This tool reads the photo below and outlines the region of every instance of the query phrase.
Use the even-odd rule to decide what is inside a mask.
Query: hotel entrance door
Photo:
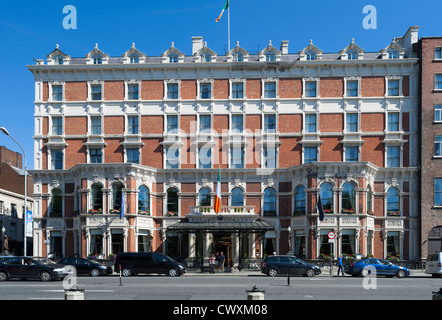
[[[226,258],[225,267],[231,267],[232,265],[232,255],[231,236],[229,235],[224,234],[216,235],[215,233],[214,238],[214,254],[223,252],[223,253]]]

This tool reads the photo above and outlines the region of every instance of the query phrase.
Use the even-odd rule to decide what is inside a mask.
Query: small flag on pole
[[[219,170],[217,184],[216,193],[215,198],[214,209],[217,214],[220,212],[221,204],[221,189],[220,172],[220,167]]]
[[[122,192],[121,206],[120,211],[120,218],[123,218],[125,214],[125,202],[124,193]]]
[[[216,22],[220,22],[219,21],[221,18],[225,10],[227,10],[229,7],[229,0],[226,0],[225,4],[220,15],[216,20]]]
[[[319,213],[319,220],[322,222],[324,219],[324,212],[322,204],[320,194],[319,197],[317,205]]]

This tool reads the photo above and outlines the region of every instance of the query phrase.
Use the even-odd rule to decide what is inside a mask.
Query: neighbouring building
[[[24,246],[24,209],[25,171],[22,169],[23,165],[23,158],[21,154],[10,150],[4,146],[0,146],[0,235],[1,249],[0,253],[4,252],[3,239],[4,233],[8,239],[9,253],[19,255],[23,254]],[[33,182],[32,177],[28,175],[27,188],[27,210],[32,211],[33,205],[33,200],[30,196],[33,192]],[[31,253],[32,243],[32,238],[27,237],[27,249],[29,255]]]
[[[223,56],[208,48],[202,37],[192,37],[192,55],[186,55],[173,45],[159,56],[149,56],[137,49],[134,45],[120,57],[111,57],[96,47],[84,57],[73,58],[57,48],[44,59],[29,67],[35,78],[35,108],[34,217],[34,254],[44,256],[51,253],[61,256],[100,254],[107,256],[122,251],[159,251],[174,257],[193,258],[207,257],[211,251],[225,251],[229,265],[236,265],[241,257],[262,257],[274,252],[285,254],[290,251],[301,257],[315,259],[332,254],[357,254],[414,259],[420,257],[419,218],[419,143],[418,132],[419,92],[418,27],[411,27],[403,37],[395,38],[379,52],[367,52],[352,39],[337,53],[326,53],[311,41],[297,53],[289,53],[289,42],[283,40],[279,49],[271,43],[260,52],[253,55],[238,44]],[[221,213],[215,214],[213,205],[219,171],[221,183]],[[319,221],[317,205],[319,195],[325,212],[325,220]],[[334,247],[328,244],[327,233],[336,231],[337,237]]]
[[[432,253],[436,251],[442,251],[442,133],[442,37],[424,37],[419,40],[420,64],[421,75],[420,80],[420,93],[421,97],[420,106],[420,127],[421,187],[421,200],[420,204],[421,216],[421,234],[422,258],[426,258],[428,253]]]

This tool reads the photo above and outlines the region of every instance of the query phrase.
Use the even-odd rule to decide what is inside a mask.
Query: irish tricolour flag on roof
[[[216,20],[217,23],[221,18],[225,10],[227,10],[229,7],[229,0],[226,0],[226,1],[223,8],[221,13],[219,17]]]

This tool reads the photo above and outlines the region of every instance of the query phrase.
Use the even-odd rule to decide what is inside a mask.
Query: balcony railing
[[[254,210],[254,206],[223,206],[220,210],[219,214],[224,215],[253,215],[255,214]],[[193,206],[191,207],[190,208],[190,214],[197,215],[215,215],[216,213],[213,206]]]

